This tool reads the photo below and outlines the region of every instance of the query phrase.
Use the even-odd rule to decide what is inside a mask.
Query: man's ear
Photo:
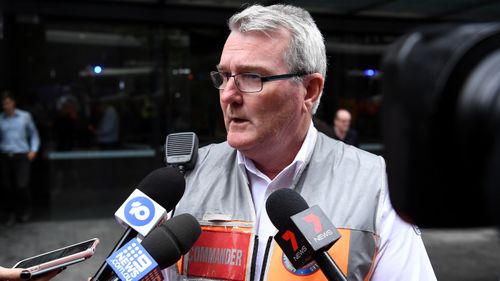
[[[304,78],[304,85],[306,89],[306,92],[304,98],[304,106],[307,111],[311,113],[312,113],[312,108],[315,103],[320,97],[320,93],[322,92],[324,84],[324,77],[319,73],[312,73],[314,74],[310,74]]]

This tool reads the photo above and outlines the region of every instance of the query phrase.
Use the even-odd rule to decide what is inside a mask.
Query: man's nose
[[[223,90],[220,90],[220,100],[225,103],[241,102],[242,97],[241,92],[238,88],[235,81],[234,77],[230,77],[226,83],[226,84]]]

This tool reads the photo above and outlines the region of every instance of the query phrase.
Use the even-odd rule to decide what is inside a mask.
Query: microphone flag
[[[137,238],[131,240],[121,248],[116,251],[106,259],[107,264],[112,268],[118,278],[123,281],[161,281],[163,278],[161,271],[157,263],[139,242]]]
[[[127,199],[115,213],[115,217],[119,223],[126,227],[129,226],[135,230],[144,237],[155,227],[163,221],[167,210],[157,203],[144,193],[138,189],[135,189]]]
[[[320,249],[327,250],[342,236],[319,206],[315,205],[290,217],[290,222],[287,228],[281,230],[275,235],[274,239],[283,251],[295,268],[298,269],[312,261],[312,255]]]

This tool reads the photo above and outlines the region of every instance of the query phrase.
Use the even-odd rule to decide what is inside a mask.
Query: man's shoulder
[[[208,153],[214,151],[221,152],[228,151],[226,152],[234,151],[236,150],[228,145],[227,141],[223,141],[225,142],[215,143],[211,143],[200,147],[199,151],[202,152]]]
[[[318,145],[323,152],[319,155],[329,155],[329,157],[333,157],[337,163],[348,161],[354,161],[364,165],[380,165],[385,169],[385,162],[381,156],[372,153],[361,149],[356,147],[352,145],[345,144],[344,142],[331,138],[323,134],[318,134]]]
[[[15,114],[16,116],[25,117],[31,117],[31,113],[25,110],[24,110],[17,108],[15,110]]]
[[[234,155],[236,154],[236,150],[230,146],[229,145],[226,140],[225,142],[218,143],[214,143],[206,145],[200,148],[198,152],[198,155],[200,159],[204,159],[208,158],[212,159],[216,158],[227,159],[230,155],[234,153]]]
[[[215,176],[225,174],[228,170],[237,168],[236,152],[236,150],[228,145],[226,141],[221,143],[216,143],[205,145],[199,149],[196,163],[192,171],[188,172],[186,175],[187,181],[192,181],[197,178],[205,181],[208,179],[215,179],[219,177]]]

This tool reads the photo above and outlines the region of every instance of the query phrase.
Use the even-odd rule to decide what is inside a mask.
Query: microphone
[[[341,281],[348,281],[335,262],[326,251],[340,238],[340,234],[321,209],[316,205],[310,208],[304,198],[292,189],[284,188],[275,191],[270,195],[266,202],[266,209],[271,221],[279,231],[274,237],[275,240],[294,267],[297,269],[314,260],[328,280]]]
[[[130,241],[110,256],[106,261],[109,266],[113,269],[115,277],[121,280],[133,281],[146,280],[155,280],[159,281],[164,280],[162,275],[161,270],[170,266],[177,262],[182,256],[188,252],[201,234],[201,229],[197,220],[191,214],[183,214],[174,217],[160,225],[149,233],[140,244],[136,237]]]
[[[176,169],[169,167],[164,167],[155,170],[149,174],[140,182],[138,186],[120,207],[115,215],[120,224],[126,227],[126,230],[109,254],[114,252],[139,234],[145,236],[157,225],[163,222],[167,212],[173,209],[183,195],[185,187],[185,182],[184,178]],[[91,280],[96,281],[107,280],[112,272],[111,268],[104,262]]]
[[[198,153],[198,139],[195,133],[191,132],[183,132],[179,133],[174,133],[167,135],[165,143],[165,159],[167,166],[177,167],[183,175],[185,171],[193,169],[196,163]]]

